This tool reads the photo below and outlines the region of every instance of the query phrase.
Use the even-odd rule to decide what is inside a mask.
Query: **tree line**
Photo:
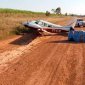
[[[55,14],[56,14],[60,15],[61,13],[61,7],[58,7],[55,9],[50,10]],[[48,11],[46,11],[46,16],[49,16],[50,14],[50,12]]]
[[[61,7],[56,7],[58,8],[54,9],[51,10],[53,14],[61,15],[70,16],[78,16],[75,14],[67,14],[69,13],[62,14],[61,9]],[[49,16],[51,13],[48,11],[46,11],[46,16]]]

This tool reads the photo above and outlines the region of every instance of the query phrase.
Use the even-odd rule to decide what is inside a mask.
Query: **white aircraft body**
[[[67,26],[63,26],[55,24],[42,20],[35,20],[27,22],[24,22],[23,24],[24,26],[37,31],[40,32],[53,33],[64,32],[68,32],[73,29],[74,29],[76,23],[76,19],[75,19],[71,21],[70,22]]]

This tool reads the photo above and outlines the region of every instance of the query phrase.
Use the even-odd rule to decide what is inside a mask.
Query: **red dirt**
[[[32,35],[30,36],[29,34],[28,38],[26,34],[26,38],[24,35],[24,38],[19,40],[20,39],[16,40],[18,37],[11,39],[10,39],[6,41],[2,41],[0,44],[1,45],[0,48],[1,52],[0,50],[0,85],[85,85],[85,76],[84,78],[85,72],[85,65],[84,67],[85,61],[85,47],[84,43],[76,43],[67,41],[67,33],[60,35],[59,34],[52,36],[37,37],[35,40],[34,36],[32,39],[34,39],[33,41],[31,40],[26,41],[29,37],[29,36],[32,37]],[[4,44],[3,43],[3,42],[9,42]],[[85,29],[85,28],[79,28],[81,29]],[[4,48],[1,49],[1,47],[2,47]],[[32,43],[29,43],[30,42]],[[9,43],[11,44],[8,44]]]

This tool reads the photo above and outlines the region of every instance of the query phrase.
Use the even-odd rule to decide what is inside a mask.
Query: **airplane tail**
[[[68,24],[67,26],[74,28],[76,24],[77,18],[73,18]]]

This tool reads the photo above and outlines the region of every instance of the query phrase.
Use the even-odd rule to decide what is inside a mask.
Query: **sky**
[[[51,9],[56,9],[57,7],[61,7],[62,11],[62,13],[67,13],[80,14],[85,15],[85,0],[0,0],[0,8],[10,8],[14,9],[27,10],[40,12],[51,11]]]

